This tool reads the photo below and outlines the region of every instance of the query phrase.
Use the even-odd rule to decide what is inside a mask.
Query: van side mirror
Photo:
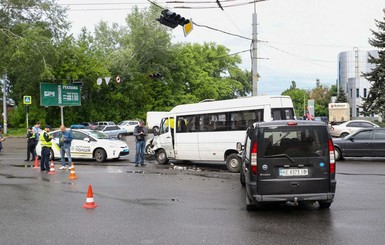
[[[87,137],[82,140],[89,142],[90,142],[90,138]]]
[[[241,152],[244,148],[243,144],[241,142],[237,142],[236,145],[236,150],[239,152]]]

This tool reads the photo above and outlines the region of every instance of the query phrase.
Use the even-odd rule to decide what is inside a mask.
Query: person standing
[[[0,128],[0,153],[3,148],[2,143],[4,140],[5,142],[5,140],[2,135],[2,128]]]
[[[35,148],[37,144],[38,138],[37,140],[36,135],[33,131],[33,128],[31,127],[28,128],[27,139],[27,159],[26,157],[25,161],[30,161],[30,156],[32,153],[32,157],[31,161],[33,161],[36,157],[36,153]]]
[[[33,132],[35,135],[37,140],[39,140],[40,136],[40,134],[42,131],[40,127],[41,126],[40,122],[37,122],[33,128],[32,127]]]
[[[147,128],[144,127],[144,123],[145,122],[141,121],[139,123],[134,129],[133,135],[135,136],[136,140],[136,146],[135,163],[135,167],[138,167],[140,163],[141,166],[145,166],[144,161],[145,141],[145,136],[149,135],[148,134]]]
[[[40,167],[41,171],[49,171],[50,167],[49,165],[50,151],[52,147],[52,136],[48,134],[50,132],[51,128],[49,125],[46,125],[44,129],[41,133],[39,137],[40,139],[42,149],[41,150],[41,162]]]
[[[61,162],[62,166],[58,169],[63,170],[67,169],[67,167],[65,163],[65,155],[67,155],[68,161],[68,167],[70,167],[72,162],[71,154],[70,153],[71,143],[73,139],[73,135],[71,131],[66,129],[67,128],[63,125],[62,124],[60,128],[61,132],[59,134],[59,142],[61,158]]]

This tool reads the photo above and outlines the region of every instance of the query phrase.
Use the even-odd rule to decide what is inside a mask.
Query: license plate
[[[279,176],[307,176],[308,174],[308,169],[288,169],[280,168],[279,171]]]

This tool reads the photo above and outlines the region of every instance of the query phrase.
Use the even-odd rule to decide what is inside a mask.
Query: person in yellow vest
[[[46,125],[44,129],[41,133],[39,137],[40,139],[42,149],[41,152],[41,162],[40,167],[42,172],[45,171],[47,171],[48,172],[50,168],[49,164],[50,152],[52,145],[52,136],[47,133],[50,132],[51,128],[49,125]]]

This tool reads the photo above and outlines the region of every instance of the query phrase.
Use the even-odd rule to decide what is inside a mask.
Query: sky
[[[296,82],[297,88],[309,90],[315,87],[317,78],[325,86],[336,84],[338,68],[338,56],[339,52],[352,51],[356,47],[360,50],[371,50],[376,49],[369,45],[368,40],[373,37],[371,30],[378,31],[374,20],[384,21],[385,15],[383,11],[385,4],[384,0],[273,0],[261,1],[255,4],[250,0],[220,0],[223,10],[216,5],[216,0],[157,0],[157,5],[175,12],[197,24],[193,26],[193,30],[185,37],[181,25],[172,30],[173,42],[199,43],[212,42],[228,47],[231,54],[238,53],[242,59],[240,66],[243,70],[251,70],[251,60],[252,16],[255,11],[257,16],[258,51],[257,71],[260,76],[258,83],[258,95],[273,95],[280,94],[290,87],[292,80]],[[59,5],[69,7],[68,19],[72,24],[71,32],[75,35],[79,34],[82,27],[86,27],[91,32],[101,20],[125,26],[125,18],[136,4],[139,8],[147,8],[152,4],[146,0],[58,0]],[[217,29],[218,31],[203,27],[202,25]]]

